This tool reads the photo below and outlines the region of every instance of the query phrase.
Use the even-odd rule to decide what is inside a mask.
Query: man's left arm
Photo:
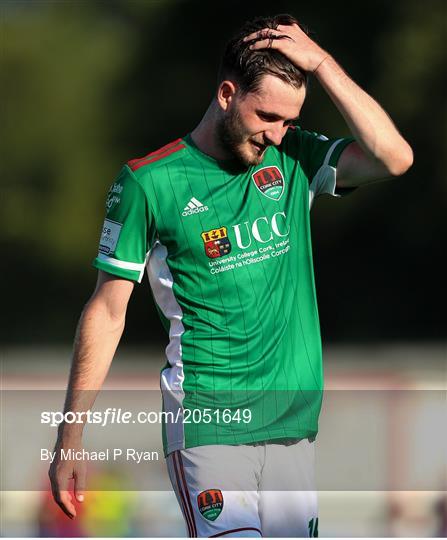
[[[252,42],[251,49],[274,48],[283,54],[300,69],[313,73],[345,119],[355,139],[343,152],[337,164],[337,187],[344,188],[354,187],[378,180],[404,174],[414,162],[412,149],[399,132],[390,118],[380,105],[351,79],[330,55],[311,39],[307,35],[297,24],[291,26],[281,25],[276,30],[266,29],[249,36],[245,39]]]
[[[346,147],[339,159],[337,166],[337,186],[342,188],[359,186],[374,181],[404,174],[409,169],[413,162],[413,153],[411,148],[401,135],[388,115],[377,102],[357,85],[342,69],[331,56],[326,56],[314,73],[317,78],[343,116],[351,131],[356,141]]]

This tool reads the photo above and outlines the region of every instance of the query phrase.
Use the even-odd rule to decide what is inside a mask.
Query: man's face
[[[272,145],[276,146],[280,144],[290,124],[299,116],[305,97],[305,87],[298,89],[276,77],[267,75],[262,78],[260,89],[254,93],[250,93],[242,97],[236,94],[217,126],[219,141],[226,151],[248,167],[262,163],[266,148]]]

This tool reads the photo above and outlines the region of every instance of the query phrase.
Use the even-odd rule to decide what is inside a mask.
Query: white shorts
[[[285,443],[265,442],[252,445],[210,445],[172,452],[166,459],[170,478],[185,520],[189,537],[261,537],[318,537],[317,496],[315,489],[314,465],[315,461],[315,443],[303,438],[299,441]]]

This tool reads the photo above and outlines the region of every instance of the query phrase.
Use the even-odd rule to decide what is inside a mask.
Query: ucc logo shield
[[[204,244],[206,255],[210,258],[216,258],[221,257],[230,253],[231,249],[231,244],[228,236],[226,227],[221,227],[218,229],[213,229],[209,231],[203,232],[201,235]]]
[[[276,201],[280,199],[284,190],[284,178],[278,167],[274,166],[269,166],[257,170],[252,176],[254,183],[260,192],[267,197]]]
[[[200,513],[208,520],[213,521],[221,514],[223,507],[224,502],[223,497],[221,490],[217,489],[210,489],[200,493],[197,497],[197,501]]]

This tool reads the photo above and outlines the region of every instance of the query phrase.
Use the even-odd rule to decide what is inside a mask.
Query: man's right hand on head
[[[80,443],[70,444],[57,443],[54,450],[56,454],[48,472],[50,480],[53,497],[55,501],[62,510],[70,519],[74,519],[77,515],[76,510],[69,487],[70,481],[74,481],[73,491],[76,501],[80,503],[84,501],[85,484],[86,476],[86,464],[83,460],[69,459],[63,459],[62,449],[66,452],[72,448],[74,452],[83,451],[82,444]]]

